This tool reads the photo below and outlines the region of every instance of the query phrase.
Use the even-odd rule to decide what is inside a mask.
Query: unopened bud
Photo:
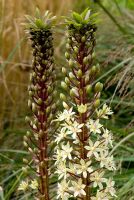
[[[29,161],[27,159],[23,158],[23,163],[28,164]]]
[[[48,123],[52,121],[53,117],[53,115],[54,114],[50,113],[48,119]]]
[[[85,64],[89,63],[88,62],[88,57],[84,57],[83,62]]]
[[[75,45],[74,50],[74,51],[77,55],[78,52],[78,49]]]
[[[38,86],[36,84],[33,89],[35,90],[33,91],[38,91]]]
[[[66,102],[63,101],[63,107],[68,110],[69,108],[69,107]]]
[[[74,67],[74,63],[70,58],[69,63],[69,65],[71,68]]]
[[[43,161],[41,161],[40,164],[41,167],[45,167],[45,162]]]
[[[72,81],[75,77],[74,74],[71,72],[69,72],[69,77]]]
[[[93,58],[97,57],[96,56],[95,52],[93,52],[92,57]]]
[[[31,108],[32,104],[31,100],[29,98],[28,103],[28,107]]]
[[[55,103],[51,106],[52,110],[54,110],[56,109],[56,103]]]
[[[70,50],[71,47],[70,46],[68,42],[66,45],[66,49],[69,50]]]
[[[37,102],[40,106],[42,103],[42,99],[40,97],[37,101]]]
[[[56,97],[57,95],[57,91],[55,91],[57,90],[53,91],[53,97]],[[51,100],[50,98],[50,102],[52,100],[52,96],[50,96]],[[49,99],[49,97],[47,98]]]
[[[30,118],[27,116],[26,115],[25,120],[26,122],[30,122]]]
[[[61,100],[66,101],[66,96],[62,93],[60,93],[60,98]]]
[[[52,86],[48,86],[48,93],[51,93],[53,91],[53,87]]]
[[[96,99],[98,100],[95,100],[94,104],[94,108],[95,106],[96,108],[100,106],[100,99]]]
[[[24,147],[28,147],[28,146],[27,142],[23,141],[23,143]]]
[[[26,132],[27,137],[30,137],[31,136],[31,132],[29,131]]]
[[[31,73],[30,75],[30,82],[34,81],[33,80],[33,77]]]
[[[46,108],[46,112],[47,114],[50,113],[51,109],[50,105],[49,107]]]
[[[70,54],[67,52],[65,52],[65,56],[67,60],[68,59],[70,58]]]
[[[65,76],[67,73],[67,72],[66,68],[62,67],[62,72]]]
[[[23,173],[27,174],[28,172],[28,168],[26,167],[22,167],[22,169]]]
[[[86,92],[87,94],[91,94],[92,88],[92,86],[91,85],[87,85],[86,88]]]
[[[33,91],[30,90],[29,92],[29,96],[32,97],[33,95]]]
[[[23,138],[25,142],[28,142],[28,138],[29,137],[25,136]]]
[[[33,149],[30,147],[29,146],[28,151],[31,153],[33,153]]]
[[[85,77],[85,83],[86,85],[89,81],[89,75]]]
[[[73,97],[78,95],[77,89],[76,88],[72,88],[70,91],[70,96]]]
[[[35,129],[36,131],[37,127],[36,124],[32,124],[33,129]],[[38,124],[39,124],[39,123],[38,122]]]
[[[69,35],[68,31],[65,33],[66,37],[69,37]]]
[[[43,82],[44,81],[46,80],[46,76],[44,74],[42,77]]]
[[[62,81],[61,83],[61,87],[65,90],[69,89],[68,88],[67,84],[66,83]]]
[[[67,41],[70,45],[72,42],[70,38],[68,38]]]
[[[40,65],[37,67],[40,72],[42,69],[41,65]]]
[[[77,40],[73,37],[72,36],[72,41],[75,42]]]
[[[33,79],[34,78],[36,77],[36,73],[34,71],[32,74]]]
[[[68,85],[70,85],[70,81],[68,77],[65,77],[65,83]]]
[[[47,60],[42,60],[42,64],[48,65],[47,64]]]
[[[40,130],[39,133],[39,137],[42,138],[44,134],[43,130]]]
[[[94,65],[91,69],[91,74],[95,74],[97,70],[97,67],[95,66]]]
[[[36,112],[37,108],[35,104],[36,103],[32,103],[32,111],[35,112]]]
[[[78,77],[81,78],[82,76],[82,70],[80,68],[77,73]]]
[[[95,92],[101,92],[103,88],[103,84],[99,82],[97,84],[96,82],[95,89],[94,87]]]
[[[81,42],[85,42],[86,41],[86,37],[84,35],[81,39]]]
[[[39,150],[37,148],[33,148],[35,149],[33,150],[35,154],[39,153]]]

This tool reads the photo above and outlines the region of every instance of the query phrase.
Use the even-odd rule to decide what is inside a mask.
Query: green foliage
[[[118,3],[118,6],[124,7],[125,8],[134,9],[134,1],[132,0],[113,0],[111,1],[117,5]],[[107,7],[109,5],[109,1],[105,0],[103,0],[104,3]]]
[[[66,20],[66,24],[69,25],[73,25],[76,29],[80,29],[83,25],[92,24],[92,25],[97,23],[98,22],[96,18],[96,15],[97,17],[98,13],[93,13],[91,16],[91,10],[88,8],[87,8],[80,14],[76,13],[78,12],[73,12],[71,18],[67,18]]]
[[[37,8],[36,7],[35,17],[32,17],[28,15],[25,16],[27,20],[27,23],[23,24],[26,25],[27,30],[28,29],[30,28],[37,29],[47,29],[51,28],[54,24],[55,22],[56,16],[52,16],[52,13],[48,11],[46,11],[44,15],[41,15],[40,10]]]

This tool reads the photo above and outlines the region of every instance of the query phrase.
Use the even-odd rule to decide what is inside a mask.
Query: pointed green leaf
[[[44,24],[42,20],[41,19],[37,19],[36,18],[35,23],[38,28],[40,28],[44,27]]]
[[[82,25],[82,24],[75,23],[73,24],[76,29],[80,29]]]
[[[74,12],[73,11],[72,16],[77,23],[81,23],[82,22],[82,18],[81,15],[77,14],[79,13]]]
[[[90,8],[86,8],[81,14],[81,17],[84,19],[89,9]]]
[[[35,12],[35,16],[36,18],[40,18],[41,16],[39,8],[36,8]]]
[[[88,17],[91,18],[89,19],[96,18],[96,15],[97,17],[99,13],[95,12],[97,13],[94,13]]]

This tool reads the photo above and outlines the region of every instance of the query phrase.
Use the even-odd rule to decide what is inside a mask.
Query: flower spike
[[[35,17],[26,16],[28,21],[26,25],[27,31],[30,37],[32,44],[33,54],[32,69],[30,75],[30,83],[28,89],[29,95],[28,106],[31,110],[32,114],[31,118],[26,117],[26,121],[27,121],[31,129],[24,137],[24,144],[27,149],[30,153],[32,158],[32,163],[24,159],[25,164],[26,164],[32,169],[34,173],[30,174],[31,180],[29,180],[29,185],[23,181],[18,189],[27,189],[28,185],[30,190],[34,190],[36,195],[38,199],[43,200],[50,200],[51,196],[50,187],[49,183],[54,169],[51,172],[52,158],[50,151],[52,154],[52,146],[53,142],[52,140],[54,133],[54,123],[52,123],[56,109],[56,104],[54,103],[55,89],[55,77],[54,52],[53,43],[52,28],[55,17],[48,11],[42,16],[37,8]]]
[[[69,67],[69,73],[64,69],[62,70],[65,77],[65,81],[62,81],[61,85],[64,90],[69,93],[70,97],[66,97],[63,93],[59,96],[63,102],[63,106],[65,109],[57,116],[57,120],[61,125],[57,132],[56,143],[57,141],[56,154],[55,156],[57,168],[57,173],[59,178],[58,199],[68,199],[70,198],[86,200],[108,200],[115,196],[114,182],[111,178],[109,179],[105,178],[105,174],[108,170],[112,171],[115,170],[115,166],[112,155],[110,155],[109,151],[112,146],[112,141],[113,141],[111,132],[103,126],[101,119],[107,119],[112,113],[111,109],[105,104],[100,109],[100,96],[103,89],[103,84],[99,82],[95,83],[100,71],[100,66],[95,64],[95,49],[96,41],[95,34],[97,29],[96,24],[96,13],[92,14],[93,13],[87,8],[83,13],[79,14],[75,12],[72,13],[71,18],[66,19],[67,31],[67,40],[65,56]]]

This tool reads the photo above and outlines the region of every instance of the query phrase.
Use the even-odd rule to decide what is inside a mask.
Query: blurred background
[[[114,112],[112,120],[107,124],[108,128],[112,130],[115,140],[113,151],[117,164],[117,170],[114,176],[116,182],[117,192],[117,200],[134,200],[134,113],[134,0],[47,0],[0,0],[0,185],[3,189],[4,193],[4,200],[30,199],[26,195],[18,196],[16,189],[22,177],[21,171],[22,163],[22,158],[27,156],[27,153],[23,147],[22,140],[23,136],[28,128],[25,122],[25,117],[28,113],[27,104],[28,94],[27,89],[32,58],[30,44],[25,33],[22,23],[25,19],[24,14],[34,15],[36,6],[43,12],[49,9],[57,16],[69,15],[71,10],[80,12],[87,7],[99,13],[98,17],[99,21],[98,25],[96,53],[96,61],[100,63],[102,71],[98,80],[102,81],[105,85],[101,101],[104,102],[109,102]],[[60,25],[56,27],[57,31],[55,38],[55,51],[58,80],[62,79],[61,71],[61,67],[66,65],[64,54],[65,50],[64,46],[65,26],[63,30]],[[0,187],[0,199],[2,199],[2,190]],[[59,24],[62,22],[59,17]]]

